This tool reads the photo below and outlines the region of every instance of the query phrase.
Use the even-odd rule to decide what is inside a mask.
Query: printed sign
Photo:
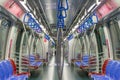
[[[116,3],[115,4],[114,0],[107,0],[96,12],[97,15],[99,20],[104,17],[108,14],[114,10],[118,7]]]
[[[24,12],[14,0],[7,0],[4,4],[5,9],[6,9],[14,15],[19,18],[23,15]]]

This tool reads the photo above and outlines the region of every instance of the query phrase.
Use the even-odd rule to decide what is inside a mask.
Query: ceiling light
[[[88,10],[89,13],[95,6],[96,4],[95,2],[93,5],[92,4]]]
[[[24,1],[19,1],[20,3],[25,9],[25,11],[26,9],[29,13],[30,11],[27,6],[26,6]]]

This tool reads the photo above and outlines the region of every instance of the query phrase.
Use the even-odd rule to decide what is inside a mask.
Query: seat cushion
[[[36,62],[32,62],[31,61],[30,66],[36,66]]]
[[[0,73],[3,73],[1,74],[0,75],[0,80],[4,79],[5,75],[3,68],[1,67],[1,63],[0,66]]]
[[[113,80],[111,78],[105,75],[91,75],[91,78],[95,80]]]
[[[19,76],[13,75],[15,76],[11,76],[8,80],[24,80],[28,79],[28,76],[26,75],[17,75]]]
[[[34,65],[39,66],[43,63],[41,62],[35,62],[37,63]]]
[[[89,64],[85,62],[82,62],[82,66],[89,66]]]
[[[30,66],[38,66],[38,67],[43,63],[39,61],[40,62],[32,62],[31,61]]]
[[[78,61],[76,62],[74,63],[79,67],[82,65],[80,61]]]

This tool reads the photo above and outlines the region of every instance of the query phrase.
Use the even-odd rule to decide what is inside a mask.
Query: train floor
[[[56,65],[55,61],[55,57],[52,57],[51,60],[48,65],[45,65],[41,66],[39,70],[35,71],[30,71],[32,72],[31,76],[29,80],[60,80],[58,78]],[[64,61],[64,65],[63,72],[62,80],[90,80],[88,76],[87,77],[87,73],[82,70],[81,70],[75,66],[72,66],[67,63],[67,61]]]

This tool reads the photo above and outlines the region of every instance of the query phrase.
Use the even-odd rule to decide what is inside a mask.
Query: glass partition
[[[0,60],[5,59],[5,51],[6,47],[5,49],[6,45],[6,42],[8,35],[10,25],[10,21],[9,21],[4,18],[0,16]]]

